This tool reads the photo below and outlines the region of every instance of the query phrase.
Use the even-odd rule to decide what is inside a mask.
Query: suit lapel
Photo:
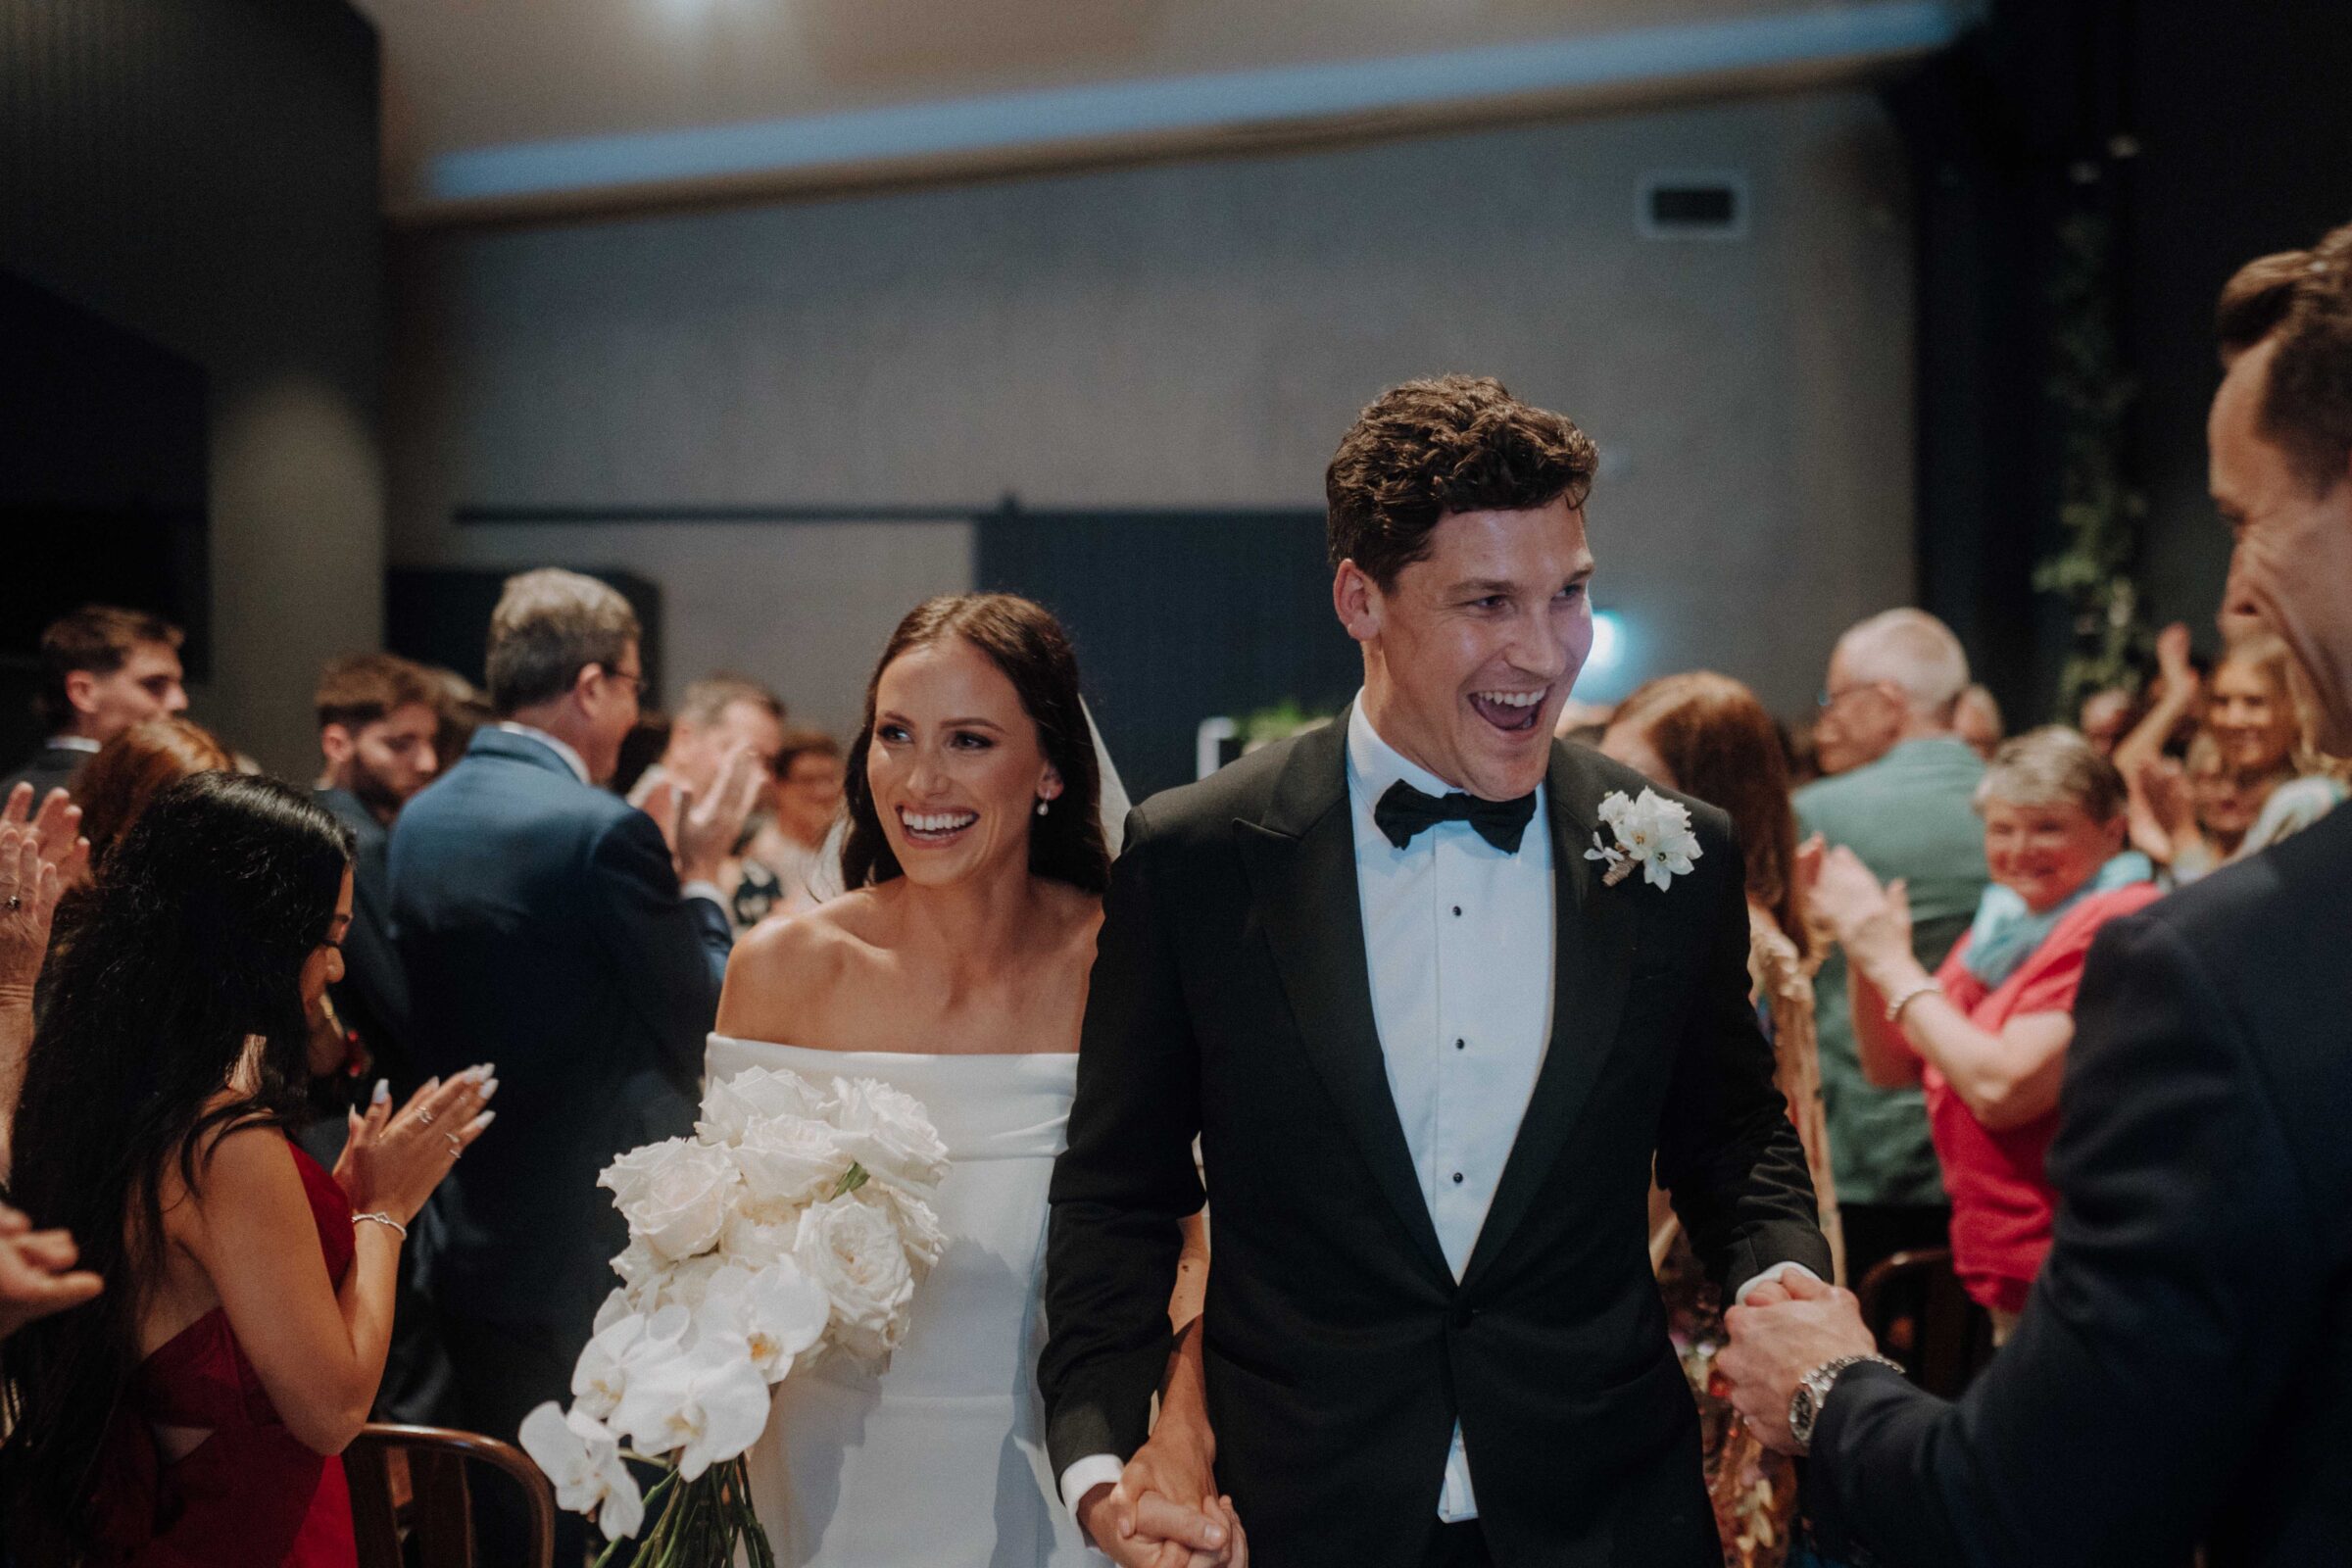
[[[1366,956],[1345,760],[1348,712],[1295,743],[1263,822],[1235,822],[1261,927],[1267,936],[1299,1038],[1381,1191],[1396,1211],[1426,1264],[1449,1281],[1451,1276],[1415,1174],[1389,1082],[1374,1012]]]
[[[1461,1283],[1470,1289],[1508,1243],[1561,1151],[1562,1143],[1588,1100],[1612,1049],[1627,996],[1640,913],[1637,886],[1603,887],[1598,863],[1583,858],[1598,825],[1598,787],[1570,747],[1555,743],[1545,784],[1554,867],[1555,926],[1554,986],[1549,1039],[1534,1089]]]

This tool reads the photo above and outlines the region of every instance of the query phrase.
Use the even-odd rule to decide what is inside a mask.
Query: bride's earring
[[[1046,798],[1040,798],[1037,803],[1036,813],[1039,817],[1045,817],[1049,814],[1050,800]]]

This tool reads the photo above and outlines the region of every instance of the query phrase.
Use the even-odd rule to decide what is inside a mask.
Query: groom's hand
[[[1077,1509],[1079,1523],[1096,1546],[1124,1568],[1246,1568],[1246,1549],[1240,1546],[1238,1530],[1229,1527],[1228,1505],[1212,1495],[1204,1499],[1206,1508],[1188,1506],[1138,1483],[1151,1469],[1143,1450],[1136,1459],[1145,1462],[1142,1472],[1132,1460],[1117,1485],[1100,1484],[1089,1491]]]

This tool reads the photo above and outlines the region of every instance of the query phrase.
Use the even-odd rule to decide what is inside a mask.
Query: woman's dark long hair
[[[842,854],[845,886],[855,890],[902,875],[872,799],[867,773],[880,675],[904,652],[957,636],[987,656],[1013,685],[1026,714],[1036,726],[1043,754],[1061,778],[1064,790],[1048,814],[1030,822],[1030,871],[1099,895],[1108,886],[1109,859],[1100,821],[1100,777],[1092,732],[1082,706],[1076,661],[1066,634],[1053,613],[1029,600],[1006,594],[979,594],[931,598],[905,616],[888,642],[867,683],[862,723],[845,760],[845,794],[849,824]]]
[[[1775,922],[1804,956],[1811,949],[1795,875],[1796,829],[1787,758],[1775,720],[1750,689],[1735,679],[1708,670],[1661,676],[1639,687],[1613,714],[1611,724],[1631,724],[1640,729],[1682,792],[1724,809],[1732,818],[1743,853],[1745,888],[1750,899],[1771,911]]]
[[[24,1564],[69,1561],[89,1546],[98,1462],[121,1396],[139,1359],[137,1332],[144,1291],[159,1277],[166,1247],[163,1199],[171,1166],[192,1191],[215,1133],[240,1123],[290,1124],[304,1104],[306,1021],[299,978],[311,955],[328,937],[352,845],[349,832],[293,786],[271,779],[206,770],[162,791],[106,858],[69,942],[53,953],[50,997],[31,1048],[14,1125],[11,1199],[41,1225],[68,1228],[106,1289],[95,1302],[28,1325],[0,1347],[12,1425],[0,1453],[0,1512]],[[215,1105],[256,1035],[264,1042],[255,1091]]]

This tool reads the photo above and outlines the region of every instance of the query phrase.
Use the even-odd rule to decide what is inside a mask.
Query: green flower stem
[[[635,1568],[732,1568],[738,1544],[744,1547],[754,1568],[775,1568],[776,1556],[752,1505],[747,1462],[740,1457],[709,1469],[702,1477],[688,1483],[672,1468],[646,1494],[645,1508],[651,1526],[639,1541]],[[611,1543],[597,1560],[597,1568],[608,1568],[620,1544]]]
[[[679,1478],[676,1469],[667,1469],[665,1474],[645,1495],[643,1500],[644,1518],[658,1522],[668,1494],[674,1490]],[[596,1560],[595,1568],[608,1568],[613,1555],[619,1550],[620,1540],[612,1541]],[[653,1539],[650,1534],[639,1543],[640,1549]],[[655,1460],[643,1460],[643,1456],[629,1455],[650,1463],[661,1463]]]

